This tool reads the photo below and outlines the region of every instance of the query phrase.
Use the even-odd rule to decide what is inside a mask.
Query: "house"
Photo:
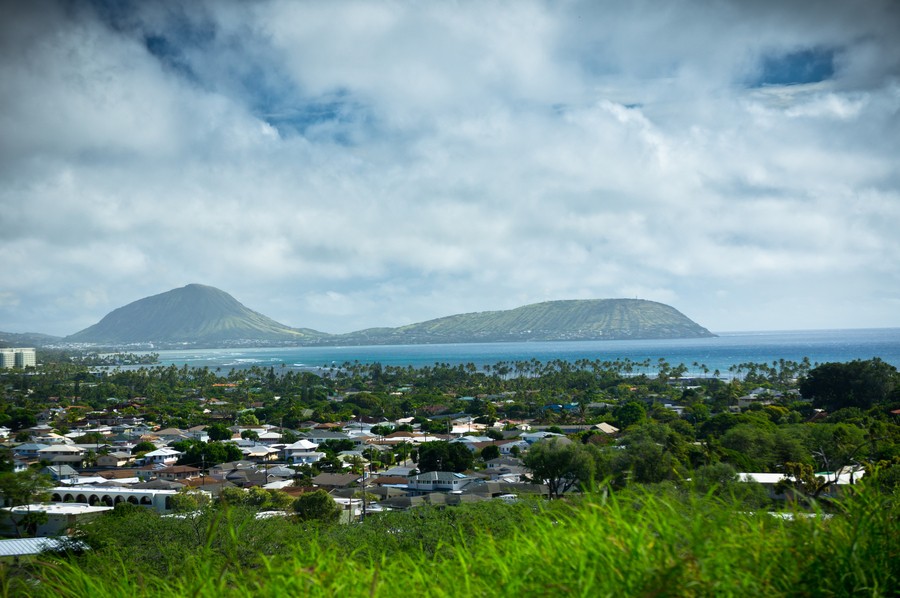
[[[85,451],[81,448],[65,444],[53,444],[37,451],[37,455],[39,459],[48,461],[53,464],[62,463],[71,463],[80,465],[84,459]]]
[[[79,473],[69,465],[63,464],[58,464],[42,468],[41,473],[49,476],[54,480],[60,482],[64,482],[78,483]]]
[[[259,434],[258,442],[269,445],[280,443],[283,435],[281,433],[270,430]]]
[[[156,436],[166,444],[188,439],[192,437],[190,434],[183,430],[176,428],[164,428],[153,433]]]
[[[361,476],[354,474],[340,474],[322,473],[312,479],[312,483],[316,486],[328,490],[339,488],[346,488],[357,483]]]
[[[544,431],[536,431],[538,432],[533,432],[521,434],[520,438],[529,444],[542,440],[548,437],[563,437],[564,435],[552,432]]]
[[[154,472],[159,479],[170,480],[175,481],[200,476],[200,469],[194,467],[181,465],[175,465],[159,469]]]
[[[256,446],[242,448],[241,451],[244,455],[246,459],[256,462],[266,462],[278,460],[279,451],[274,448],[261,445],[254,445]]]
[[[346,440],[355,440],[347,434],[325,430],[314,429],[307,434],[307,440],[317,445],[323,444],[325,442],[331,440],[335,441]]]
[[[105,455],[101,455],[96,458],[96,463],[97,467],[115,468],[125,467],[134,462],[134,457],[130,452],[118,451],[114,451]]]
[[[518,439],[513,439],[515,440],[496,442],[502,456],[507,456],[517,452],[520,453],[528,449],[530,445],[526,440]]]
[[[86,504],[60,503],[40,504],[25,505],[1,509],[5,511],[0,529],[8,533],[15,534],[17,523],[30,513],[44,513],[47,519],[36,527],[35,534],[43,537],[61,535],[74,528],[79,524],[95,517],[104,512],[113,510],[113,506],[93,506]]]
[[[13,456],[24,459],[33,459],[38,458],[38,451],[49,447],[51,445],[40,443],[26,443],[18,446],[13,449]]]
[[[216,465],[209,468],[209,475],[215,477],[224,479],[227,474],[236,470],[247,469],[255,469],[256,464],[247,460],[241,460],[239,461],[229,462]]]
[[[315,451],[293,451],[286,460],[290,463],[295,465],[302,464],[306,464],[310,465],[318,462],[326,457],[326,453]]]
[[[165,466],[174,465],[177,460],[184,454],[175,449],[167,447],[162,448],[148,452],[143,456],[144,463],[151,464],[161,464]]]
[[[74,441],[64,436],[51,432],[32,435],[32,440],[35,442],[51,445],[52,444],[74,444]]]
[[[312,464],[325,457],[325,453],[315,451],[317,445],[307,439],[301,439],[292,444],[284,446],[282,450],[285,460],[293,464],[301,463]]]
[[[497,469],[505,467],[520,467],[524,465],[521,459],[506,456],[502,456],[497,458],[486,461],[487,469]]]
[[[380,475],[380,476],[366,480],[369,487],[395,486],[406,486],[408,482],[408,478],[404,476],[394,476]]]
[[[602,422],[591,427],[593,429],[608,435],[613,435],[618,433],[619,429],[605,422]]]
[[[407,487],[411,490],[421,493],[440,491],[460,491],[475,478],[459,473],[444,471],[433,471],[410,476]]]

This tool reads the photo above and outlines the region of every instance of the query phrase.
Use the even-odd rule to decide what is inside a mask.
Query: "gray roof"
[[[66,464],[61,464],[44,467],[41,471],[41,473],[59,477],[66,476],[79,475],[78,471]]]
[[[409,478],[410,482],[416,482],[426,480],[445,482],[451,481],[473,479],[465,474],[446,471],[431,471],[412,476]]]
[[[65,545],[65,539],[42,537],[40,538],[25,538],[0,540],[0,557],[9,557],[38,554],[46,550],[53,550],[58,549]],[[77,542],[79,549],[88,549],[86,545]]]

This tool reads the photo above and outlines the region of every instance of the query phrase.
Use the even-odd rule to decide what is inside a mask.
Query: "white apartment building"
[[[0,348],[0,368],[5,368],[9,369],[15,367],[19,368],[32,367],[36,366],[36,352],[34,348]]]

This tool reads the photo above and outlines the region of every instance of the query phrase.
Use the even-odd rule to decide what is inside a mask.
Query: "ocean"
[[[651,361],[650,372],[660,358],[674,366],[685,364],[689,374],[702,375],[702,365],[711,373],[717,370],[726,377],[730,367],[743,363],[771,363],[780,360],[799,361],[807,356],[812,363],[839,362],[878,357],[900,369],[900,328],[873,329],[719,333],[716,338],[651,340],[530,342],[375,346],[165,350],[159,352],[161,364],[227,370],[254,366],[275,367],[280,371],[295,370],[309,371],[340,365],[345,362],[380,363],[384,365],[421,367],[444,363],[452,365],[472,363],[479,367],[504,362],[537,360],[543,362],[555,360],[574,361],[582,359],[608,361],[629,359],[633,362]]]

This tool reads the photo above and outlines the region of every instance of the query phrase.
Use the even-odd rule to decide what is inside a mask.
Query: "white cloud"
[[[3,7],[0,64],[0,260],[22,267],[0,271],[0,302],[0,330],[71,333],[130,301],[194,281],[219,286],[252,308],[288,323],[336,332],[416,321],[460,312],[508,308],[542,299],[635,296],[669,302],[711,329],[897,325],[900,181],[895,168],[900,150],[900,47],[893,34],[900,19],[891,2],[872,2],[857,10],[835,1],[811,13],[804,3],[683,3],[660,8],[656,3],[461,3],[455,4],[284,2],[140,5],[114,13],[49,3]],[[799,85],[747,86],[764,75],[763,58],[811,49],[834,53],[833,78]]]

